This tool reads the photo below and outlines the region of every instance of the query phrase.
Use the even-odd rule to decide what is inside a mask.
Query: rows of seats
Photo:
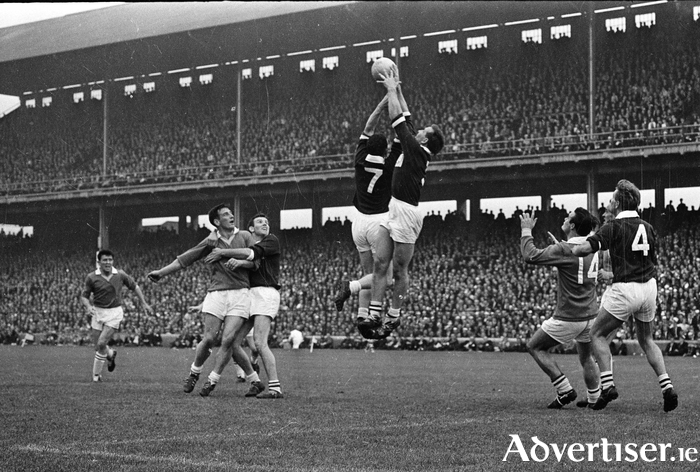
[[[44,192],[140,185],[156,182],[182,182],[235,177],[307,172],[350,167],[349,159],[367,116],[381,97],[381,87],[367,90],[367,84],[336,75],[332,87],[290,86],[280,82],[245,86],[241,125],[241,150],[237,146],[237,116],[232,100],[193,91],[187,99],[173,97],[167,92],[139,102],[116,96],[110,109],[107,164],[103,163],[102,108],[97,103],[55,105],[54,109],[21,109],[0,120],[0,190],[4,193]],[[601,48],[596,56],[594,137],[590,139],[587,56],[563,50],[558,52],[524,51],[506,61],[496,57],[473,61],[457,61],[447,57],[433,63],[430,68],[410,67],[402,75],[406,97],[418,125],[441,124],[448,144],[439,159],[462,159],[579,151],[697,141],[700,137],[700,96],[700,64],[694,39],[682,42],[638,39],[633,45]],[[389,120],[384,116],[379,127],[390,135]]]

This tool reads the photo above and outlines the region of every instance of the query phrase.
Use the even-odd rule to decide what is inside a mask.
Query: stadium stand
[[[488,213],[471,223],[454,214],[427,216],[412,268],[412,281],[403,321],[396,337],[368,345],[352,325],[358,301],[351,299],[343,312],[337,313],[333,307],[334,283],[338,278],[361,275],[348,227],[341,224],[327,224],[319,240],[311,237],[308,229],[280,231],[283,246],[281,311],[273,330],[272,344],[280,347],[294,326],[301,326],[308,342],[315,336],[315,348],[336,347],[363,349],[464,350],[522,350],[525,341],[553,311],[556,277],[547,268],[524,265],[519,252],[519,221],[516,213],[508,218],[495,219]],[[3,251],[0,260],[0,295],[4,301],[0,309],[0,331],[3,343],[19,343],[28,332],[40,343],[88,344],[88,321],[78,300],[84,278],[94,264],[89,248],[60,247],[35,249],[36,240],[3,234],[0,240]],[[204,264],[198,264],[157,285],[145,281],[149,269],[161,266],[191,244],[209,233],[202,228],[179,236],[169,231],[141,234],[131,247],[115,247],[116,265],[134,276],[157,313],[152,317],[138,311],[133,296],[125,299],[126,318],[117,343],[193,347],[201,335],[200,316],[187,314],[187,307],[199,303],[205,292],[209,274]],[[696,340],[700,340],[700,238],[700,211],[694,209],[659,217],[662,234],[659,255],[659,295],[655,338],[665,342],[681,337],[691,342],[688,353],[694,354]],[[547,231],[557,232],[566,210],[560,207],[539,215],[536,239],[539,246],[547,245]],[[627,325],[617,336],[617,342],[632,338],[632,325]],[[322,344],[321,340],[329,335],[339,342]]]
[[[237,161],[235,99],[205,90],[173,91],[133,99],[117,95],[111,103],[109,144],[111,151],[105,178],[102,174],[102,111],[99,103],[56,103],[45,109],[20,109],[0,121],[0,191],[7,194],[57,192],[88,187],[97,188],[140,185],[156,182],[176,182],[349,168],[349,157],[363,124],[357,110],[370,110],[379,98],[351,76],[336,75],[329,86],[281,82],[247,83],[243,89],[241,163]],[[588,135],[588,112],[587,67],[584,54],[564,53],[556,48],[544,51],[526,50],[511,57],[486,57],[472,61],[459,61],[452,57],[441,58],[432,65],[431,73],[406,78],[406,91],[419,122],[444,122],[448,145],[439,159],[450,160],[585,151],[688,142],[700,140],[699,82],[696,38],[678,42],[654,41],[637,31],[634,41],[600,49],[597,56],[595,129],[591,139]]]

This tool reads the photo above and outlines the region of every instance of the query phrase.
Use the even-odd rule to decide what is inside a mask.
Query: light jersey
[[[570,247],[585,242],[585,237],[576,237],[554,244],[542,249],[536,247],[532,236],[522,236],[521,241],[521,251],[524,259],[528,264],[550,266],[557,267],[557,305],[553,318],[566,321],[583,321],[595,318],[598,311],[598,306],[596,298],[596,280],[598,268],[598,259],[596,254],[591,254],[585,257],[578,257],[571,254]]]
[[[613,275],[613,283],[620,282],[646,282],[656,276],[656,241],[657,237],[655,229],[649,224],[640,218],[636,211],[623,211],[618,214],[614,220],[603,225],[596,234],[587,238],[594,251],[603,250],[609,250]]]
[[[401,152],[400,143],[394,143],[387,158],[369,154],[366,147],[370,137],[363,133],[358,143],[355,158],[355,194],[352,202],[359,212],[368,215],[379,214],[388,212],[388,205],[391,198],[391,185],[394,168],[397,159]]]
[[[215,231],[197,245],[176,258],[184,269],[197,261],[204,258],[211,253],[214,248],[231,249],[239,249],[248,248],[256,243],[250,232],[243,230],[239,230],[236,228],[233,235],[229,241],[225,240]],[[242,289],[250,287],[249,270],[238,268],[234,270],[228,270],[224,265],[230,258],[223,257],[211,264],[211,277],[208,292],[214,291]]]
[[[98,269],[87,276],[85,282],[85,286],[82,295],[89,300],[91,292],[93,295],[93,303],[95,307],[102,308],[115,308],[122,305],[122,289],[124,285],[131,290],[135,290],[136,286],[134,279],[123,271],[112,267],[112,273],[109,280],[102,276],[101,271]]]
[[[427,169],[432,156],[429,150],[418,142],[415,137],[415,131],[408,115],[402,113],[391,122],[401,144],[403,153],[399,157],[395,165],[391,191],[394,198],[417,207],[420,201],[421,189],[424,184]]]

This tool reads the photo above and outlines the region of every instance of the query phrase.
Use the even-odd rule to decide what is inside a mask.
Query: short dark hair
[[[638,209],[641,199],[640,190],[631,182],[625,179],[621,179],[616,186],[616,196],[615,198],[619,205],[619,209],[622,211],[629,210],[635,211]]]
[[[105,249],[101,250],[97,253],[97,260],[100,261],[103,256],[109,256],[113,258],[114,257],[113,253],[109,250]]]
[[[427,147],[433,155],[438,154],[442,149],[444,145],[444,136],[440,127],[435,124],[429,125],[434,131],[427,136],[428,141],[427,143]]]
[[[381,134],[375,134],[369,137],[367,145],[367,151],[369,154],[384,157],[386,153],[388,146],[387,139],[385,135]]]
[[[568,221],[573,224],[576,229],[577,234],[581,236],[587,236],[598,224],[597,218],[592,215],[589,211],[581,207],[579,207],[574,210],[575,214],[573,218]]]
[[[269,219],[265,213],[259,212],[252,217],[250,219],[248,223],[248,228],[252,227],[254,224],[254,220],[258,218],[263,217],[269,221]]]
[[[227,203],[221,203],[213,207],[210,211],[209,209],[208,215],[209,221],[212,226],[217,226],[214,222],[215,219],[219,219],[219,211],[223,208],[229,208],[230,210],[230,205]]]

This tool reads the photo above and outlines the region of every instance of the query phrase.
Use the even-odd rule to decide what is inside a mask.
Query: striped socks
[[[268,385],[268,387],[269,391],[273,391],[282,394],[280,382],[279,380],[269,380]]]
[[[613,375],[612,371],[605,371],[600,373],[601,384],[600,386],[602,390],[606,390],[613,386],[614,386]]]
[[[659,385],[662,391],[663,392],[669,389],[673,388],[670,378],[667,373],[658,376],[658,379]]]
[[[564,394],[572,390],[572,387],[567,377],[563,374],[551,382],[556,390],[557,394],[560,395]]]

